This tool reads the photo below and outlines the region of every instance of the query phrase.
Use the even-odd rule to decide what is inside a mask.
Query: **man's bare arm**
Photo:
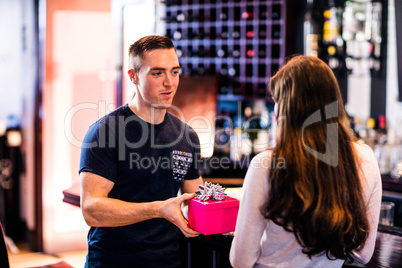
[[[199,235],[199,233],[189,228],[182,217],[180,207],[185,200],[190,199],[195,195],[191,194],[186,194],[163,201],[159,201],[140,203],[127,202],[120,200],[107,197],[113,187],[114,183],[101,176],[83,171],[80,175],[81,183],[81,206],[83,215],[85,220],[89,226],[100,227],[112,227],[128,225],[155,218],[164,218],[170,221],[174,224],[182,231],[185,236],[190,237]]]

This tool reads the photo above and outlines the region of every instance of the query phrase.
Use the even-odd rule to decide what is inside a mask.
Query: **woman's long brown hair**
[[[336,79],[331,70],[325,63],[316,57],[296,56],[289,61],[270,81],[269,87],[272,95],[278,106],[278,123],[279,135],[274,152],[275,157],[282,157],[286,163],[286,168],[275,168],[270,171],[270,187],[268,201],[262,209],[263,215],[288,231],[292,231],[308,257],[325,253],[329,259],[352,259],[351,253],[366,241],[369,228],[362,188],[359,177],[359,167],[356,153],[353,146],[354,137],[351,132]]]

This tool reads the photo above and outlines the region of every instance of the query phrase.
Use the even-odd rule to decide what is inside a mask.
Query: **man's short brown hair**
[[[134,69],[137,73],[140,69],[141,65],[141,60],[144,59],[144,53],[152,50],[159,49],[169,49],[174,48],[174,44],[168,37],[164,36],[154,35],[146,36],[138,40],[131,45],[129,49],[129,68]]]

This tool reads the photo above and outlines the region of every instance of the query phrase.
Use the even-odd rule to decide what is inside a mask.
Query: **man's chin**
[[[172,104],[170,103],[161,103],[157,104],[153,104],[152,107],[155,109],[167,109],[172,107]]]

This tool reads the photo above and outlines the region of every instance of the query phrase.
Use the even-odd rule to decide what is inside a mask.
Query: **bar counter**
[[[70,188],[63,190],[63,202],[68,203],[72,205],[80,207],[80,184],[78,183],[74,183]],[[220,184],[225,187],[241,187],[243,183],[243,179],[241,178],[223,178],[225,179],[219,178],[204,178],[204,181],[211,182],[215,184],[219,183]]]
[[[229,254],[231,243],[233,238],[229,236],[219,235],[201,235],[195,238],[183,239],[181,243],[182,245],[182,251],[183,261],[189,268],[214,267],[220,268],[231,267],[229,260]],[[342,267],[386,267],[391,268],[395,267],[402,268],[402,228],[395,226],[386,226],[380,225],[373,256],[369,263],[365,265],[356,263],[349,264],[345,263]],[[63,191],[64,197],[62,201],[80,207],[80,184],[75,184],[71,187]],[[207,182],[218,183],[226,187],[241,187],[243,182],[242,178],[203,178]],[[394,191],[393,195],[397,194],[398,201],[401,194]],[[384,191],[383,200],[387,195],[388,191]]]
[[[188,255],[184,260],[188,267],[195,268],[213,267],[220,268],[232,267],[229,262],[229,253],[232,240],[232,237],[220,235],[211,235],[207,236],[201,235],[196,238],[186,239],[187,247],[187,252],[183,252]],[[346,263],[342,266],[344,268],[357,267],[377,267],[398,268],[402,268],[402,228],[385,226],[380,225],[373,256],[368,264],[350,263],[352,264]]]

